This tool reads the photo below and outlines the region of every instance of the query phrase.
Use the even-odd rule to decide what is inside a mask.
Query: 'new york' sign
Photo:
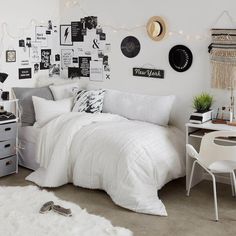
[[[152,78],[164,79],[164,70],[153,69],[139,68],[133,68],[133,76],[145,77]]]

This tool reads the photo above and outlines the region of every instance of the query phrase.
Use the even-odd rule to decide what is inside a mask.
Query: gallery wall
[[[5,72],[10,75],[4,84],[0,84],[1,88],[9,89],[13,86],[34,86],[38,77],[48,77],[48,70],[41,70],[37,73],[33,74],[33,63],[29,62],[32,69],[32,78],[20,80],[18,69],[25,66],[21,62],[29,57],[29,50],[24,51],[19,45],[19,40],[30,37],[35,41],[35,25],[47,26],[49,19],[54,25],[69,24],[73,21],[79,21],[86,16],[96,16],[100,25],[106,36],[105,42],[110,46],[108,54],[109,71],[109,79],[103,78],[103,82],[90,81],[88,77],[79,79],[80,83],[92,87],[101,87],[145,94],[156,95],[174,94],[177,98],[174,107],[172,118],[177,126],[184,129],[184,124],[187,120],[192,110],[191,103],[193,96],[203,91],[209,91],[214,95],[215,107],[229,105],[229,92],[210,89],[211,71],[207,48],[210,43],[210,29],[214,27],[218,28],[223,27],[232,28],[232,23],[226,15],[216,21],[223,11],[227,9],[235,21],[236,16],[232,10],[236,7],[235,0],[212,0],[206,1],[202,0],[196,1],[182,0],[175,2],[168,0],[149,0],[145,1],[139,0],[118,0],[80,0],[76,1],[64,0],[23,0],[19,1],[9,0],[1,4],[0,11],[1,18],[0,49],[0,72]],[[193,54],[193,63],[190,69],[182,73],[174,71],[169,64],[168,55],[171,48],[178,44],[183,44],[190,48]],[[148,37],[145,26],[149,18],[156,15],[164,17],[168,23],[169,31],[173,34],[159,42],[155,42]],[[84,52],[89,50],[93,47],[94,33],[88,29],[88,36],[83,44],[71,46],[60,46],[58,42],[52,40],[46,49],[51,49],[54,55],[65,49],[76,49],[76,56],[84,56]],[[127,58],[122,54],[120,49],[121,41],[128,36],[134,36],[139,40],[141,47],[140,53],[135,58]],[[135,67],[165,70],[165,79],[134,77],[131,70]],[[6,63],[6,50],[16,50],[16,62]],[[68,70],[62,70],[61,77],[68,77]],[[73,4],[66,5],[66,1]]]
[[[211,0],[207,1],[201,0],[197,1],[181,0],[176,2],[169,0],[149,0],[145,1],[129,0],[100,0],[96,1],[90,0],[80,0],[72,7],[66,7],[65,0],[60,0],[60,7],[61,23],[69,23],[72,21],[77,21],[86,16],[97,16],[98,20],[107,35],[107,39],[111,44],[111,51],[109,57],[111,72],[110,79],[106,79],[102,82],[93,82],[86,78],[80,80],[83,85],[88,83],[93,87],[102,87],[122,90],[132,92],[155,95],[175,94],[177,98],[172,117],[177,123],[178,127],[184,128],[184,124],[188,119],[189,115],[192,110],[191,103],[193,96],[203,91],[210,91],[215,97],[215,107],[229,104],[229,93],[210,89],[210,81],[211,75],[209,57],[207,49],[210,43],[210,29],[214,27],[221,27],[232,28],[232,24],[229,19],[225,15],[217,21],[218,17],[224,10],[228,10],[231,15],[236,16],[232,10],[236,8],[236,4],[234,0]],[[183,44],[190,48],[193,54],[193,63],[191,67],[188,71],[181,73],[176,72],[170,67],[168,59],[168,54],[171,48],[178,44]],[[145,26],[149,18],[156,15],[164,17],[167,21],[172,35],[165,39],[159,42],[152,41],[147,35]],[[136,57],[131,59],[126,57],[121,53],[120,45],[125,36],[135,36],[140,41],[141,47],[141,51]],[[145,67],[165,70],[165,79],[156,79],[135,77],[131,74],[134,67]]]
[[[60,17],[59,14],[59,0],[42,0],[38,1],[34,0],[23,0],[19,1],[15,0],[9,0],[7,1],[1,2],[0,11],[1,18],[0,19],[0,72],[6,72],[9,76],[4,84],[0,84],[0,88],[7,90],[14,86],[34,86],[37,77],[41,75],[48,76],[48,71],[42,70],[35,74],[33,70],[34,63],[30,62],[30,55],[33,51],[27,47],[19,47],[19,40],[23,39],[26,44],[26,38],[30,37],[32,41],[35,41],[35,26],[48,26],[48,20],[51,20],[53,24],[58,25]],[[19,68],[32,68],[32,75],[30,79],[19,79]],[[16,62],[6,62],[6,50],[12,50],[16,51]],[[54,53],[59,52],[59,43],[54,43],[49,40],[47,47],[41,47],[47,49],[53,49]]]

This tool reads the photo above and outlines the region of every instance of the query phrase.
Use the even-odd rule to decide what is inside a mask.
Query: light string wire
[[[208,32],[208,29],[207,32],[204,34],[190,34],[186,33],[182,30],[172,31],[174,30],[172,30],[168,32],[169,37],[170,36],[181,36],[185,38],[185,40],[189,41],[192,40],[203,40],[210,39],[211,37]],[[125,27],[116,27],[112,25],[108,24],[105,24],[101,23],[100,26],[102,27],[106,27],[112,29],[114,33],[116,33],[120,31],[128,31],[126,32],[135,31],[141,29],[145,29],[146,27],[146,25],[137,25],[134,27],[129,28]],[[86,16],[90,15],[89,14],[81,5],[82,0],[65,0],[65,5],[67,8],[71,8],[77,5],[78,6],[79,6],[82,13]],[[236,27],[236,23],[233,18],[227,10],[224,10],[217,18],[212,28],[216,25],[223,16],[226,15],[229,19],[232,24],[233,27]]]

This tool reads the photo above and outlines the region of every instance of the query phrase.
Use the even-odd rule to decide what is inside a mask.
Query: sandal
[[[59,214],[60,214],[67,217],[71,217],[72,215],[72,213],[70,209],[67,209],[62,207],[58,205],[53,205],[52,208],[52,210]]]
[[[52,201],[48,201],[50,202],[46,202],[45,204],[42,204],[44,205],[40,208],[39,213],[43,214],[51,210],[54,204],[54,202]]]

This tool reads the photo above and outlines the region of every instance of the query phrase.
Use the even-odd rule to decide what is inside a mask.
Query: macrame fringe
[[[211,51],[212,78],[211,85],[213,88],[226,89],[235,88],[236,84],[236,29],[212,29],[211,34],[212,32],[212,41],[215,47]]]
[[[225,89],[235,88],[236,82],[235,83],[236,75],[236,64],[234,63],[230,63],[215,61],[211,61],[212,69],[212,79],[211,84],[212,88]]]

